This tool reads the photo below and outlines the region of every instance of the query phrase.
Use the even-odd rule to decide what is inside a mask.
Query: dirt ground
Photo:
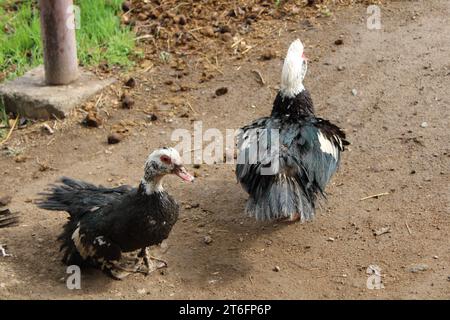
[[[194,59],[186,59],[188,72],[181,76],[168,66],[157,66],[148,71],[134,73],[138,86],[129,92],[136,101],[134,108],[128,111],[102,101],[102,108],[110,115],[102,128],[85,128],[79,124],[80,114],[63,124],[58,122],[53,136],[40,131],[39,123],[27,129],[16,131],[0,157],[1,195],[12,195],[10,209],[20,213],[20,226],[0,230],[0,243],[5,244],[11,257],[0,257],[0,299],[7,299],[238,299],[410,299],[450,299],[450,192],[449,188],[450,52],[450,2],[446,0],[394,2],[382,7],[382,30],[368,30],[366,26],[366,6],[357,6],[336,11],[333,17],[312,25],[300,21],[274,21],[275,31],[265,36],[264,43],[251,50],[241,59],[224,58],[219,61],[220,71],[211,81],[199,82],[202,76]],[[59,244],[56,240],[67,215],[38,209],[33,203],[38,193],[60,176],[65,175],[104,185],[137,184],[143,172],[143,164],[148,153],[156,147],[176,144],[169,139],[175,128],[192,129],[192,120],[202,120],[204,128],[235,129],[255,118],[269,114],[279,81],[283,57],[290,42],[298,37],[303,40],[310,63],[305,83],[313,97],[318,115],[330,119],[346,130],[352,146],[344,153],[341,168],[328,187],[328,199],[312,223],[287,225],[256,222],[244,215],[246,195],[234,179],[234,165],[202,165],[197,169],[187,166],[199,176],[195,184],[185,184],[175,177],[167,177],[166,188],[183,204],[180,218],[163,249],[155,249],[156,254],[168,260],[169,266],[163,273],[155,272],[149,276],[133,275],[122,281],[114,281],[94,269],[82,272],[82,290],[68,290],[65,284],[66,270],[60,261]],[[374,264],[380,268],[384,288],[372,291],[366,287],[367,267]],[[107,132],[121,125],[129,130],[127,137],[117,145],[109,146],[106,141]],[[276,58],[264,62],[258,58],[269,48],[276,50]],[[158,114],[158,121],[146,122],[145,110]],[[219,87],[228,87],[228,93],[219,97],[213,97]],[[194,112],[183,103],[176,108],[174,98],[189,102]],[[254,71],[260,70],[266,84],[260,85]],[[390,194],[365,200],[360,198],[385,192]],[[102,94],[114,96],[121,84]],[[213,242],[206,245],[202,239],[208,234]],[[187,86],[180,92],[173,92],[173,86]],[[335,39],[343,39],[343,45],[335,45]],[[19,150],[20,156],[9,155]]]

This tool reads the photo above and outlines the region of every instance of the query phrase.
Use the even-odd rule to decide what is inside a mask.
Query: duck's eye
[[[163,163],[170,164],[171,164],[171,158],[165,155],[164,155],[160,157],[160,159]]]

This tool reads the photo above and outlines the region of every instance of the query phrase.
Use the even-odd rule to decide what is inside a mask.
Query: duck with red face
[[[179,206],[173,197],[169,195],[162,185],[162,181],[165,176],[173,174],[179,177],[184,181],[193,182],[194,178],[187,171],[183,165],[179,154],[174,148],[161,148],[151,153],[145,164],[144,175],[138,187],[134,188],[126,185],[114,188],[108,188],[69,178],[61,178],[61,185],[55,185],[49,192],[41,194],[45,197],[38,202],[38,207],[49,210],[67,211],[70,216],[59,239],[63,242],[61,248],[64,252],[63,262],[68,265],[91,266],[100,268],[116,279],[121,279],[133,272],[150,273],[158,268],[166,266],[166,262],[148,255],[147,248],[153,245],[158,245],[168,237],[179,216]],[[124,267],[122,261],[122,253],[140,250],[138,258],[132,267]]]

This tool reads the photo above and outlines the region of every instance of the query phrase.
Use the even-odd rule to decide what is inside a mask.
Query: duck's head
[[[188,173],[182,163],[180,155],[174,148],[170,148],[164,147],[165,148],[158,149],[154,151],[149,155],[145,164],[145,172],[142,181],[146,189],[146,193],[150,193],[156,191],[162,191],[161,179],[168,174],[173,174],[185,181],[192,182],[194,181],[194,177]]]
[[[281,91],[284,96],[289,97],[294,97],[305,89],[303,83],[303,81],[307,71],[307,59],[304,54],[304,47],[301,41],[298,39],[291,43],[286,56],[283,67],[282,71],[281,84]]]

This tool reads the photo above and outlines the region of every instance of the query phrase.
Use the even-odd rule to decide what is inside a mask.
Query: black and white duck
[[[179,212],[179,206],[173,197],[164,190],[162,183],[163,177],[169,174],[175,174],[185,181],[193,182],[194,178],[187,172],[182,163],[179,153],[174,148],[164,148],[153,151],[149,156],[145,164],[145,173],[138,187],[134,188],[126,185],[114,188],[108,188],[64,177],[59,185],[53,185],[51,191],[40,194],[45,197],[36,203],[39,207],[48,210],[67,211],[70,215],[69,220],[65,225],[62,234],[58,237],[62,242],[61,250],[64,250],[63,262],[68,265],[89,266],[99,267],[113,277],[119,279],[123,278],[132,272],[139,272],[148,273],[166,265],[164,261],[150,256],[147,251],[148,247],[159,244],[167,238],[178,218]],[[140,249],[139,258],[131,268],[125,267],[121,260],[123,253],[136,251]]]
[[[287,221],[305,221],[313,218],[315,211],[315,203],[318,195],[325,195],[325,188],[338,168],[344,148],[348,143],[345,139],[345,134],[339,127],[324,119],[315,116],[313,103],[309,93],[302,84],[307,70],[307,60],[304,54],[304,48],[301,40],[296,40],[290,46],[284,62],[281,79],[281,87],[275,99],[270,117],[263,117],[242,128],[238,136],[239,155],[236,170],[237,179],[249,195],[246,210],[248,214],[260,220],[268,220],[279,219]]]

